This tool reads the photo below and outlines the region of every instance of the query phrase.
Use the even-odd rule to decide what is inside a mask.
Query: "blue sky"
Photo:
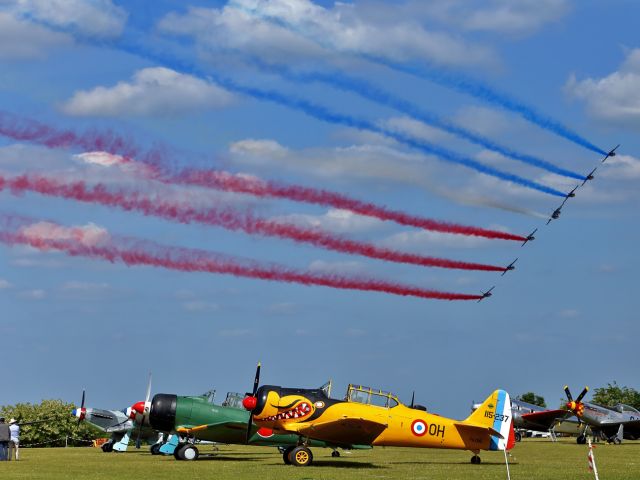
[[[0,172],[5,175],[33,172],[150,191],[159,196],[250,210],[260,216],[317,228],[402,251],[504,266],[519,256],[516,270],[505,275],[401,265],[319,249],[287,240],[248,235],[200,225],[185,225],[67,200],[1,191],[2,212],[73,226],[93,225],[115,235],[137,237],[169,245],[203,249],[314,272],[367,276],[434,289],[476,294],[496,284],[495,296],[483,302],[447,302],[108,263],[25,247],[0,246],[0,338],[7,361],[0,404],[55,398],[78,402],[83,387],[95,407],[120,408],[141,399],[149,370],[154,374],[154,392],[199,393],[214,387],[221,393],[249,389],[256,361],[262,361],[264,383],[313,387],[333,378],[338,397],[350,382],[391,390],[408,402],[414,389],[418,401],[437,413],[464,418],[470,405],[500,386],[515,396],[533,390],[555,405],[563,395],[563,385],[600,387],[611,381],[639,389],[634,351],[639,331],[637,286],[639,221],[640,47],[634,22],[640,11],[635,2],[516,1],[362,1],[341,3],[295,0],[215,2],[67,1],[51,7],[51,2],[0,0],[0,109],[63,129],[116,131],[144,147],[159,146],[177,166],[198,166],[331,190],[421,216],[526,235],[537,227],[536,240],[522,249],[519,244],[427,232],[324,207],[178,187],[166,190],[117,168],[87,162],[80,149],[56,150],[0,136]],[[224,77],[242,85],[277,91],[459,153],[480,162],[566,192],[577,182],[519,163],[420,122],[400,112],[321,83],[298,83],[258,68],[255,60],[301,72],[338,72],[361,79],[493,141],[586,175],[602,157],[489,103],[369,61],[366,56],[483,82],[555,119],[604,150],[622,143],[618,156],[598,168],[595,178],[568,201],[559,220],[543,225],[559,199],[454,165],[381,135],[317,120],[301,111],[225,90],[213,80]]]

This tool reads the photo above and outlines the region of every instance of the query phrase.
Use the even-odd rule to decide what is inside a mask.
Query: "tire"
[[[298,446],[293,449],[290,453],[288,457],[292,465],[302,467],[311,465],[313,458],[312,452],[306,447],[302,446]]]
[[[286,465],[291,465],[291,461],[289,459],[289,455],[291,452],[295,447],[291,446],[292,447],[288,447],[283,450],[283,460]]]
[[[113,444],[110,442],[106,442],[108,443],[103,444],[101,448],[104,453],[109,453],[113,451]]]
[[[188,445],[184,443],[181,444],[179,444],[175,449],[173,454],[175,459],[178,460],[183,460],[181,453],[182,449],[186,447]]]
[[[340,456],[340,452],[336,450],[334,450],[333,452],[332,450],[331,456],[335,458],[341,457]]]
[[[474,455],[471,459],[471,463],[474,464],[480,464],[481,462],[481,460],[479,456],[478,455]]]
[[[622,443],[620,439],[618,437],[614,437],[612,441],[613,444],[618,445]]]
[[[519,432],[515,432],[515,440],[516,442],[520,442],[522,439],[522,434]]]
[[[194,445],[188,444],[181,449],[180,456],[182,460],[193,461],[197,460],[199,456],[199,451]]]
[[[155,444],[151,446],[150,451],[152,455],[159,455],[160,453],[161,444]]]
[[[581,444],[586,444],[586,437],[583,435],[579,435],[576,440],[577,444],[583,445]]]

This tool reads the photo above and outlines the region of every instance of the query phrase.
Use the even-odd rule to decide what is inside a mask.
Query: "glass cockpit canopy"
[[[349,384],[346,397],[346,401],[388,408],[392,408],[401,403],[395,395],[391,393],[369,387],[359,385]]]
[[[628,405],[622,404],[617,404],[613,409],[621,413],[634,413],[640,415],[640,412],[636,409]]]
[[[226,397],[221,406],[243,409],[242,402],[244,395],[234,392],[228,392]]]

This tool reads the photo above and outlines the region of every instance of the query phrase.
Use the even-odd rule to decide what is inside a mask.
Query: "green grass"
[[[106,454],[95,448],[21,449],[21,462],[0,462],[0,479],[118,479],[125,480],[148,479],[249,479],[253,480],[288,479],[369,479],[505,479],[506,475],[503,452],[481,452],[482,465],[471,465],[469,452],[402,448],[378,448],[368,451],[355,451],[338,458],[331,458],[329,449],[314,449],[314,465],[304,468],[283,465],[281,456],[275,449],[265,447],[221,446],[214,456],[202,457],[196,462],[179,462],[170,457],[151,456],[147,449],[121,454]],[[593,479],[587,467],[587,446],[577,445],[573,439],[567,439],[554,444],[546,440],[527,440],[520,443],[512,450],[511,475],[513,479]],[[626,442],[619,446],[599,444],[595,451],[600,477],[604,480],[640,479],[640,442]],[[212,453],[212,446],[202,446],[201,453]]]

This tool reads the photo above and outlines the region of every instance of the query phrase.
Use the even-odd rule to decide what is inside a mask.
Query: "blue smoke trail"
[[[353,50],[344,50],[332,43],[316,38],[295,25],[279,17],[264,14],[256,9],[250,9],[231,0],[227,5],[255,17],[262,19],[302,36],[328,50],[341,51],[355,55],[374,63],[384,66],[393,70],[431,81],[440,85],[477,98],[519,115],[528,121],[542,128],[585,148],[602,155],[606,155],[606,152],[553,118],[537,111],[532,107],[504,93],[499,92],[494,88],[478,80],[463,76],[459,74],[448,73],[415,65],[398,63],[382,57]]]
[[[370,121],[330,111],[326,108],[303,99],[287,96],[279,92],[241,85],[232,80],[210,72],[205,72],[194,64],[168,54],[166,50],[161,53],[153,53],[142,47],[124,43],[120,41],[117,48],[127,52],[153,61],[183,72],[188,73],[206,80],[210,80],[230,91],[291,108],[303,112],[312,117],[326,122],[378,133],[424,153],[437,156],[446,161],[468,167],[482,173],[548,194],[564,198],[565,194],[555,189],[510,173],[505,172],[487,165],[465,156],[423,140],[419,140],[386,128],[381,127]]]
[[[585,180],[584,176],[575,172],[562,168],[544,160],[531,155],[521,153],[473,132],[461,126],[440,117],[433,113],[421,109],[414,104],[361,79],[345,75],[335,71],[325,73],[319,72],[296,72],[282,65],[274,65],[268,64],[256,58],[250,58],[249,62],[261,70],[277,74],[286,79],[300,83],[318,82],[327,84],[339,89],[357,94],[369,100],[395,109],[416,119],[500,154],[553,173],[578,180]]]

